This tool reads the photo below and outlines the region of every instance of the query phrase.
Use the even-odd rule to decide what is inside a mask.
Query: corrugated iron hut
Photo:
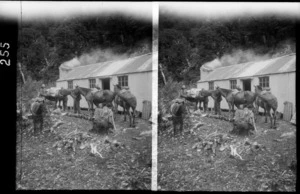
[[[254,92],[254,85],[259,85],[265,88],[270,88],[272,93],[277,97],[278,101],[278,107],[277,111],[283,113],[284,107],[284,102],[287,101],[292,102],[295,106],[296,92],[296,86],[295,88],[296,80],[296,73],[295,75],[296,67],[296,55],[294,54],[287,55],[270,59],[256,62],[250,62],[239,64],[227,66],[223,66],[213,69],[203,66],[200,68],[200,72],[201,78],[197,83],[197,88],[211,89],[215,89],[215,86],[218,86],[222,88],[233,89],[237,86],[240,86],[241,89],[246,91],[246,90]],[[224,98],[221,103],[221,109],[228,109],[228,104]],[[210,99],[208,107],[213,107],[213,101],[211,97]]]
[[[64,64],[61,65],[59,69],[60,71],[60,78],[57,80],[56,85],[57,87],[61,87],[69,89],[73,89],[76,84],[82,87],[90,88],[94,88],[97,84],[103,89],[113,90],[113,84],[117,83],[123,87],[129,87],[131,93],[135,95],[137,99],[137,106],[136,110],[142,112],[143,106],[143,101],[152,101],[152,54],[147,54],[122,60],[110,61],[87,65],[82,66],[78,65],[78,61],[75,60],[74,65],[70,67]],[[88,105],[84,97],[80,103],[80,107],[88,108]],[[69,96],[68,102],[68,106],[73,107],[73,99]]]

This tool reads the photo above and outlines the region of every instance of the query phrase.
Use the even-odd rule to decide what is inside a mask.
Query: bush
[[[38,91],[41,87],[43,83],[43,81],[38,81],[34,80],[29,76],[28,76],[25,84],[18,84],[17,87],[17,102],[21,103],[21,104],[25,105],[25,109],[27,113],[30,109],[31,99],[37,97]],[[54,87],[55,85],[55,83],[50,83],[45,87],[49,88],[50,87]]]

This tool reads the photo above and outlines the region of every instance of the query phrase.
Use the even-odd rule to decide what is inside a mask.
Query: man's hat
[[[185,89],[186,88],[185,85],[181,85],[183,86],[180,88]]]
[[[40,87],[44,88],[45,86],[45,84],[41,84],[43,85]]]

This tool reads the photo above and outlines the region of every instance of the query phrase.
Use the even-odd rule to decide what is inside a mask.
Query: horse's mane
[[[92,90],[89,88],[81,87],[77,87],[80,89],[84,91],[87,91],[88,92]]]
[[[232,91],[233,90],[222,88],[217,88],[220,90],[226,93],[227,94],[231,93]]]

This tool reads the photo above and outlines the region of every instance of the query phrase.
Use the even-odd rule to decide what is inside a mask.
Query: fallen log
[[[74,117],[83,119],[91,121],[93,120],[93,118],[82,114],[67,113],[66,112],[66,116]]]
[[[217,115],[207,114],[206,117],[218,119],[227,121],[231,122],[232,120],[222,115]]]

